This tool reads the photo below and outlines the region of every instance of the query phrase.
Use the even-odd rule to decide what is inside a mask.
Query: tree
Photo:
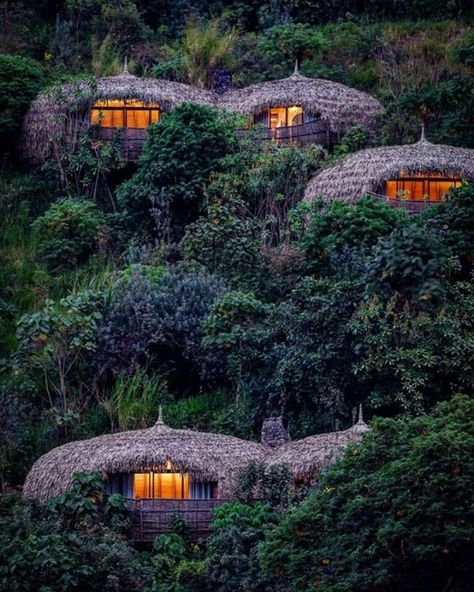
[[[34,222],[33,228],[38,244],[38,256],[51,268],[57,271],[62,267],[74,267],[86,261],[92,253],[98,249],[101,241],[106,242],[105,218],[94,202],[67,198],[52,204],[46,212]]]
[[[17,332],[18,348],[15,358],[16,363],[27,373],[34,369],[39,369],[43,377],[45,388],[51,408],[55,407],[58,399],[65,415],[69,410],[68,379],[79,363],[95,350],[98,325],[101,318],[99,296],[91,291],[87,291],[66,297],[56,302],[48,299],[40,312],[22,315],[18,323]]]
[[[257,270],[261,265],[261,261],[258,242],[255,237],[256,223],[245,212],[243,203],[224,198],[221,202],[209,204],[207,215],[188,225],[180,246],[184,259],[195,261],[204,266],[211,273],[216,273],[222,276],[238,282],[251,281],[257,274]]]
[[[45,77],[39,63],[30,58],[8,55],[0,55],[0,143],[3,152],[16,146],[22,120],[32,100],[45,84]]]
[[[374,248],[373,253],[368,262],[367,275],[367,294],[378,294],[387,299],[393,298],[395,304],[400,306],[407,305],[420,308],[426,303],[439,302],[443,295],[443,280],[447,275],[449,268],[448,264],[449,248],[437,237],[418,224],[414,223],[396,230],[386,239],[379,242]]]
[[[213,109],[205,106],[182,104],[169,115],[164,115],[160,123],[151,127],[137,171],[132,178],[121,185],[118,191],[118,199],[127,223],[134,231],[145,228],[149,232],[154,231],[155,236],[164,241],[180,239],[185,225],[196,219],[204,194],[204,190],[212,172],[220,170],[222,157],[237,148],[237,138],[232,125]]]
[[[439,405],[431,416],[424,415],[410,420],[380,419],[373,423],[372,428],[358,447],[351,447],[339,461],[322,477],[318,491],[299,507],[291,511],[269,535],[259,551],[261,563],[267,575],[275,577],[291,592],[303,592],[318,589],[333,592],[348,590],[355,592],[429,592],[438,591],[469,592],[474,574],[474,523],[472,483],[474,476],[474,402],[471,398],[457,396],[450,401]]]
[[[225,282],[220,277],[197,272],[186,274],[171,269],[158,282],[154,282],[139,273],[134,273],[129,281],[118,284],[105,310],[100,332],[100,341],[97,359],[103,371],[107,370],[114,374],[124,370],[130,372],[141,366],[157,366],[167,374],[171,386],[189,389],[208,371],[212,372],[213,365],[201,344],[203,332],[201,324],[208,314],[214,302],[224,295],[227,290]]]
[[[107,503],[103,503],[104,485],[98,474],[75,474],[71,491],[52,499],[46,507],[23,501],[16,496],[0,497],[0,588],[6,592],[79,592],[84,589],[93,592],[138,592],[147,588],[151,581],[150,569],[148,564],[119,533],[124,524],[124,500],[117,495],[109,497]]]
[[[427,226],[448,245],[455,256],[459,258],[461,266],[461,277],[467,280],[470,276],[472,269],[474,249],[474,223],[472,215],[474,208],[474,186],[471,184],[452,190],[448,193],[446,202],[440,204],[426,212]]]
[[[316,202],[309,214],[310,221],[302,240],[302,245],[309,260],[319,264],[324,263],[333,253],[341,253],[348,249],[366,252],[377,243],[379,239],[389,236],[394,229],[401,227],[408,221],[408,215],[404,212],[390,207],[381,201],[368,197],[364,197],[353,206],[344,202],[334,201],[326,207]]]
[[[216,592],[264,592],[271,589],[272,579],[262,574],[257,558],[257,551],[258,545],[263,539],[266,528],[278,521],[278,515],[269,505],[260,503],[250,506],[237,502],[232,504],[225,504],[214,510],[214,519],[212,525],[212,533],[208,540],[206,559],[208,574],[208,582]]]

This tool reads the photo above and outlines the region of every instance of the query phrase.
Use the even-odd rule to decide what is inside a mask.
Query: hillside
[[[470,592],[474,576],[473,288],[474,200],[474,36],[472,4],[466,0],[272,2],[132,0],[2,1],[0,8],[0,588],[6,592],[113,591],[214,592]],[[137,543],[134,519],[146,508],[168,516],[152,545]],[[190,525],[205,499],[205,527],[199,539]],[[27,489],[37,500],[20,497],[28,474]]]

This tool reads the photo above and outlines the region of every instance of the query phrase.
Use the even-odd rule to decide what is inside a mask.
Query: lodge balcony
[[[320,145],[329,148],[335,143],[334,135],[318,120],[297,125],[274,128],[261,127],[245,128],[237,131],[242,138],[251,137],[256,143],[273,142],[277,145],[283,145],[294,144],[299,146]],[[133,162],[138,160],[143,150],[143,146],[148,134],[147,129],[139,128],[113,128],[95,127],[92,134],[95,145],[101,142],[109,142],[115,139],[120,143],[122,155],[126,161]]]
[[[374,198],[382,200],[386,203],[391,207],[396,208],[401,208],[409,213],[414,214],[418,214],[423,212],[429,207],[438,205],[443,202],[439,200],[435,201],[429,200],[419,200],[398,199],[390,198],[385,195],[380,194],[371,192],[367,192],[367,195]]]
[[[294,144],[302,147],[310,145],[320,145],[329,148],[335,143],[335,138],[333,133],[331,133],[326,124],[320,120],[315,120],[297,125],[274,127],[257,126],[238,130],[242,138],[250,137],[257,142],[273,142],[278,145]]]
[[[190,536],[194,539],[204,538],[209,535],[213,509],[230,500],[224,499],[126,499],[130,522],[130,529],[129,536],[134,542],[143,543],[152,543],[158,535],[169,533],[172,527],[173,516],[178,516],[186,522],[189,528]]]
[[[120,145],[123,158],[127,161],[133,162],[138,160],[143,150],[143,146],[148,134],[147,129],[139,128],[100,128],[98,127],[93,129],[93,140],[95,143],[102,142],[109,142],[115,139]]]

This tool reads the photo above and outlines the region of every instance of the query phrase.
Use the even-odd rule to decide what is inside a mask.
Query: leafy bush
[[[182,236],[185,225],[196,218],[205,187],[209,180],[211,172],[218,170],[223,156],[237,148],[237,138],[230,120],[208,107],[196,105],[182,104],[169,115],[164,115],[159,123],[150,127],[148,137],[135,175],[120,187],[118,193],[119,204],[125,213],[128,225],[134,230],[141,228],[154,232],[161,240],[178,239]]]
[[[208,582],[216,592],[232,592],[243,590],[250,592],[263,592],[271,588],[273,580],[262,574],[257,558],[257,551],[258,545],[263,539],[266,529],[278,520],[277,514],[267,505],[258,503],[254,506],[250,506],[238,502],[231,504],[225,504],[215,509],[212,527],[213,531],[208,540],[206,563],[208,571]]]
[[[33,59],[11,55],[0,55],[0,144],[4,150],[15,146],[21,122],[32,100],[38,93],[45,83],[45,78],[40,64]]]
[[[349,449],[341,460],[322,477],[318,492],[299,507],[291,511],[269,535],[260,549],[260,559],[267,575],[277,577],[285,588],[295,592],[313,589],[315,584],[322,589],[332,592],[349,589],[360,592],[379,589],[388,592],[430,592],[435,589],[469,592],[474,574],[472,558],[474,548],[474,520],[471,482],[474,477],[474,401],[466,397],[455,397],[449,402],[439,405],[432,416],[422,416],[406,421],[388,419],[376,421],[360,446]]]
[[[16,496],[0,497],[0,588],[6,592],[78,592],[82,590],[114,592],[138,592],[144,590],[151,581],[150,569],[146,561],[116,532],[104,525],[104,520],[115,527],[123,527],[124,505],[115,496],[103,507],[101,503],[103,492],[103,484],[97,473],[75,475],[72,491],[53,499],[45,509],[28,502],[22,502]]]
[[[38,245],[38,256],[46,262],[49,267],[55,270],[62,267],[73,267],[85,262],[99,247],[106,240],[105,227],[105,218],[94,203],[86,200],[64,199],[52,205],[45,214],[36,220],[33,227]]]
[[[196,272],[185,274],[172,269],[156,284],[136,271],[129,282],[119,283],[105,312],[100,341],[99,361],[104,368],[114,373],[147,364],[157,364],[162,372],[166,373],[171,388],[176,388],[177,384],[189,390],[200,375],[204,375],[213,368],[212,359],[207,360],[201,344],[202,329],[201,324],[215,301],[227,291],[225,283],[220,277]]]
[[[302,244],[309,259],[316,262],[326,260],[333,252],[341,252],[347,249],[361,249],[366,250],[375,245],[380,238],[388,237],[395,228],[400,227],[408,220],[408,215],[404,212],[390,207],[381,201],[368,197],[364,197],[353,206],[344,202],[334,201],[324,209],[317,202],[310,214],[310,222],[303,238]]]

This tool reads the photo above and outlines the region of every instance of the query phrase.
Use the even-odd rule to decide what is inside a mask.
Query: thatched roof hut
[[[360,415],[358,423],[346,431],[312,436],[296,442],[288,442],[288,435],[282,423],[282,418],[274,418],[267,420],[262,433],[262,443],[252,442],[225,435],[170,428],[164,424],[161,416],[152,428],[105,435],[82,441],[74,442],[55,448],[37,460],[26,479],[23,491],[24,496],[42,502],[69,489],[75,472],[98,470],[106,480],[111,481],[118,475],[138,475],[153,472],[157,475],[166,474],[166,469],[172,467],[172,473],[184,475],[194,483],[215,484],[216,488],[212,496],[219,499],[231,497],[240,472],[244,467],[253,462],[263,462],[270,465],[287,464],[298,480],[314,479],[322,468],[337,458],[348,444],[358,442],[367,428]],[[130,497],[134,495],[130,485]]]
[[[95,101],[125,101],[132,100],[141,102],[145,108],[148,105],[158,105],[160,112],[169,112],[182,103],[186,102],[203,105],[215,106],[215,98],[213,93],[181,83],[160,79],[141,78],[130,74],[125,64],[124,70],[120,75],[82,81],[55,87],[39,95],[32,105],[25,119],[23,129],[23,144],[25,155],[34,161],[42,161],[56,150],[64,149],[68,142],[74,142],[80,130],[90,125],[90,113]]]
[[[251,462],[263,460],[265,451],[261,444],[225,435],[170,428],[159,420],[152,428],[104,435],[87,440],[74,442],[55,448],[40,458],[34,465],[26,479],[23,491],[25,497],[32,497],[42,502],[69,489],[72,483],[72,477],[75,472],[97,470],[106,478],[114,474],[139,473],[165,467],[170,461],[176,471],[186,473],[195,481],[209,481],[216,482],[218,487],[218,497],[225,497],[229,495],[238,472]]]
[[[360,410],[358,422],[346,430],[310,436],[298,441],[289,442],[278,448],[268,459],[269,465],[287,465],[291,470],[296,481],[304,482],[313,480],[323,469],[334,463],[348,445],[358,443],[361,439],[363,434],[369,429],[363,420]]]
[[[282,107],[301,106],[304,112],[317,116],[326,123],[331,131],[339,135],[354,125],[359,124],[371,130],[376,124],[376,118],[382,108],[378,100],[365,93],[330,80],[309,78],[301,75],[297,67],[292,75],[284,79],[260,83],[239,89],[229,91],[221,96],[219,100],[219,106],[242,114],[253,115],[256,120],[262,112],[273,107]]]
[[[446,145],[438,145],[428,142],[422,133],[421,139],[414,144],[373,148],[357,152],[342,159],[319,172],[310,182],[305,193],[305,200],[310,201],[320,198],[330,201],[336,199],[353,203],[365,195],[372,193],[385,195],[384,184],[389,180],[409,177],[418,178],[437,178],[474,180],[474,150]]]

